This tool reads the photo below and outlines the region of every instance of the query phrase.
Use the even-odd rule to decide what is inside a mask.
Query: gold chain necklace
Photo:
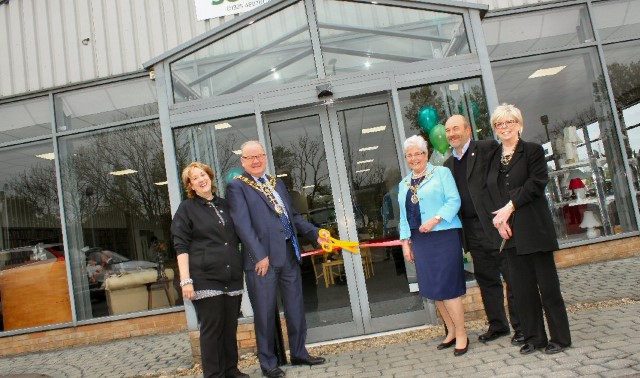
[[[502,165],[505,166],[509,165],[509,164],[513,157],[515,153],[515,151],[519,142],[519,140],[518,140],[513,148],[513,149],[510,154],[505,154],[504,151],[504,145],[502,145],[502,149],[501,160],[500,160]]]
[[[419,198],[417,194],[417,190],[421,183],[425,181],[428,181],[431,176],[434,172],[436,168],[435,166],[431,171],[431,172],[425,175],[423,172],[422,179],[415,184],[416,185],[411,185],[408,176],[405,180],[407,185],[412,192],[411,201],[414,205],[419,203]],[[426,172],[426,167],[424,172]]]
[[[269,180],[269,184],[264,183],[258,183],[243,176],[236,176],[235,178],[240,180],[244,182],[256,190],[264,194],[274,207],[274,210],[279,214],[284,214],[284,209],[278,203],[273,194],[275,190],[276,183],[276,179],[273,175]]]

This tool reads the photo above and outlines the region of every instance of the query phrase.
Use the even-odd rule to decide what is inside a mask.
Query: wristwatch
[[[436,216],[435,214],[434,219],[436,219],[436,221],[441,222],[443,218],[441,216],[437,215]]]

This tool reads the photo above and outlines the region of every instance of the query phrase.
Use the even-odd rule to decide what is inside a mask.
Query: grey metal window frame
[[[499,17],[530,13],[585,4],[588,14],[590,24],[595,41],[568,47],[550,49],[529,53],[519,54],[512,56],[490,59],[491,62],[504,62],[512,59],[543,55],[551,53],[562,52],[591,47],[596,47],[600,68],[604,74],[606,91],[608,96],[608,107],[612,115],[618,141],[618,147],[625,162],[629,160],[623,140],[620,122],[615,111],[616,107],[603,49],[603,45],[609,45],[617,43],[640,40],[640,36],[636,38],[622,38],[618,40],[602,42],[596,26],[593,21],[593,3],[600,3],[607,0],[594,1],[590,0],[575,0],[571,1],[561,1],[539,4],[531,6],[488,12],[485,19],[490,19]],[[631,180],[633,176],[629,165],[625,163],[626,178],[635,217],[637,230],[621,234],[602,236],[598,241],[607,241],[640,235],[640,210],[638,206],[637,192]],[[560,248],[565,249],[593,243],[587,239],[578,241],[561,243]]]

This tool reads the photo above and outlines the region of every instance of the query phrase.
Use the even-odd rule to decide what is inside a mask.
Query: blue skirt
[[[432,300],[441,300],[454,299],[466,294],[466,285],[464,273],[460,229],[452,229],[422,233],[417,230],[411,230],[411,241],[418,281],[420,295]]]

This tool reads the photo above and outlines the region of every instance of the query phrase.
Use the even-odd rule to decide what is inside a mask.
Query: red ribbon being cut
[[[372,248],[387,247],[401,246],[401,241],[396,239],[395,240],[391,239],[375,239],[368,242],[360,243],[358,246],[359,248],[368,247]],[[318,249],[303,253],[301,256],[302,257],[310,256],[318,254],[326,253],[326,251],[322,249]],[[343,248],[340,247],[334,247],[331,251],[337,251]]]

